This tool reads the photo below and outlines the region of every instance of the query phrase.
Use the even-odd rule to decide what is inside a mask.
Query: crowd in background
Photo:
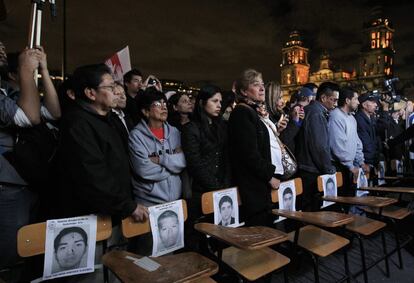
[[[181,93],[163,93],[160,81],[153,75],[146,77],[136,68],[125,74],[123,82],[115,82],[110,70],[104,63],[78,67],[56,92],[48,72],[46,54],[42,48],[24,50],[19,54],[0,54],[1,73],[0,118],[0,169],[0,269],[10,267],[19,261],[16,250],[16,235],[19,228],[24,225],[49,219],[95,214],[111,215],[115,227],[125,218],[131,215],[138,223],[148,219],[148,207],[183,198],[188,201],[189,219],[186,229],[186,248],[199,251],[205,248],[202,237],[191,228],[201,217],[201,195],[205,192],[237,186],[241,197],[241,220],[248,226],[260,225],[273,226],[271,192],[278,189],[280,182],[297,176],[302,177],[304,192],[297,202],[297,210],[316,211],[320,206],[317,188],[317,176],[342,172],[344,179],[344,195],[353,195],[356,178],[361,167],[375,183],[379,161],[386,161],[389,175],[395,173],[391,165],[392,161],[406,158],[405,145],[401,142],[389,143],[389,139],[400,136],[411,122],[412,103],[394,104],[369,93],[361,94],[354,89],[327,82],[318,86],[311,84],[306,85],[293,94],[289,102],[282,100],[280,83],[272,81],[265,83],[260,72],[248,68],[236,79],[230,92],[213,85],[203,85],[195,98]],[[130,241],[128,247],[132,252],[148,253],[153,245],[147,236]],[[283,166],[283,156],[288,150],[295,158],[299,169],[293,175]],[[38,68],[40,75],[41,97],[33,75]]]

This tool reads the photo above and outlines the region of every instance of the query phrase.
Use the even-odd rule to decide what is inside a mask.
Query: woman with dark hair
[[[225,188],[230,186],[231,174],[228,153],[228,138],[226,124],[222,119],[221,108],[222,96],[219,88],[212,85],[207,85],[201,89],[196,99],[195,107],[191,122],[183,126],[182,135],[182,142],[187,164],[187,168],[189,175],[193,178],[192,187],[192,195],[189,204],[189,223],[187,240],[187,245],[196,249],[199,240],[192,228],[195,221],[202,215],[201,210],[201,197],[202,193],[219,189]]]
[[[168,110],[167,109],[167,100],[164,94],[154,88],[148,88],[140,96],[138,108],[142,117],[141,121],[137,125],[130,133],[129,138],[129,150],[133,176],[132,181],[134,198],[137,203],[146,207],[173,201],[180,199],[182,195],[182,184],[180,176],[185,167],[185,158],[181,148],[181,140],[179,131],[167,123]],[[152,236],[148,234],[130,242],[129,250],[145,255],[150,255],[152,248]]]
[[[230,91],[227,91],[222,93],[222,105],[221,112],[224,120],[227,121],[228,121],[229,117],[235,106],[235,96],[234,92]]]
[[[192,199],[195,203],[200,204],[201,193],[210,191],[227,187],[230,185],[230,168],[228,156],[228,136],[225,122],[222,120],[221,109],[222,96],[219,88],[213,85],[209,85],[202,88],[197,96],[195,108],[191,122],[183,126],[182,135],[182,142],[189,173],[193,178],[192,191],[193,195]]]
[[[168,120],[169,124],[175,127],[181,131],[182,130],[182,126],[190,121],[190,116],[193,111],[191,100],[187,94],[177,93],[173,95],[168,99],[168,112],[169,110]]]
[[[166,122],[168,113],[165,95],[154,88],[148,88],[141,96],[139,102],[139,109],[142,116],[142,120],[137,125],[130,133],[129,140],[129,147],[133,173],[133,192],[136,202],[143,205],[148,206],[159,204],[176,200],[181,197],[181,186],[180,173],[185,167],[185,159],[181,147],[181,140],[179,131]]]

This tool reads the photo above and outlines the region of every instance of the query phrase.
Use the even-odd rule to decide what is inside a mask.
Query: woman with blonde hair
[[[282,93],[280,83],[271,81],[272,82],[267,83],[265,89],[265,95],[266,105],[269,113],[269,117],[277,126],[281,141],[293,152],[295,151],[295,139],[299,132],[304,116],[304,108],[300,105],[294,105],[291,110],[289,114],[284,113],[284,108],[285,104],[282,98]],[[284,128],[279,124],[284,120],[288,121],[287,125]]]
[[[282,167],[277,168],[272,162],[269,130],[261,118],[266,113],[263,108],[265,101],[265,89],[261,73],[251,69],[244,71],[235,84],[236,96],[237,104],[230,117],[228,126],[229,128],[230,150],[232,169],[235,185],[238,186],[243,205],[241,207],[241,215],[247,226],[255,226],[257,225],[268,226],[272,225],[271,209],[272,205],[271,200],[271,190],[279,188],[280,180],[280,176],[277,172],[284,172]]]

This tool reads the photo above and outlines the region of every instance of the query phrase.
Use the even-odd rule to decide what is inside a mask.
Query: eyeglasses
[[[103,85],[105,86],[99,86],[96,88],[105,88],[113,92],[115,91],[116,85],[105,85],[107,86]]]
[[[151,106],[152,107],[158,108],[167,107],[167,102],[163,101],[156,101],[152,103]]]

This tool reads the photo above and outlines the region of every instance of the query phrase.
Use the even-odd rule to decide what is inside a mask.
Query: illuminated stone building
[[[364,28],[364,46],[362,50],[359,65],[359,80],[366,84],[367,88],[371,89],[381,84],[385,77],[393,77],[393,64],[395,51],[393,44],[393,38],[394,30],[388,19],[381,17],[373,20],[367,23]]]
[[[282,93],[285,100],[289,100],[291,94],[293,93],[306,83],[310,82],[319,85],[323,82],[328,81],[332,81],[337,83],[341,86],[351,86],[363,92],[369,90],[382,88],[384,79],[389,78],[393,76],[393,64],[395,51],[393,45],[393,38],[394,30],[389,20],[384,17],[376,15],[364,25],[363,34],[363,45],[358,59],[354,64],[352,72],[339,69],[333,69],[329,54],[326,51],[320,56],[319,69],[309,75],[310,66],[307,57],[309,49],[305,48],[297,30],[292,32],[282,51],[281,77]]]
[[[282,76],[281,82],[283,93],[285,99],[292,91],[296,90],[299,86],[308,82],[309,78],[309,72],[310,66],[308,62],[308,53],[309,49],[304,47],[300,35],[297,31],[292,31],[289,36],[289,40],[285,43],[285,47],[282,50],[281,77]]]

